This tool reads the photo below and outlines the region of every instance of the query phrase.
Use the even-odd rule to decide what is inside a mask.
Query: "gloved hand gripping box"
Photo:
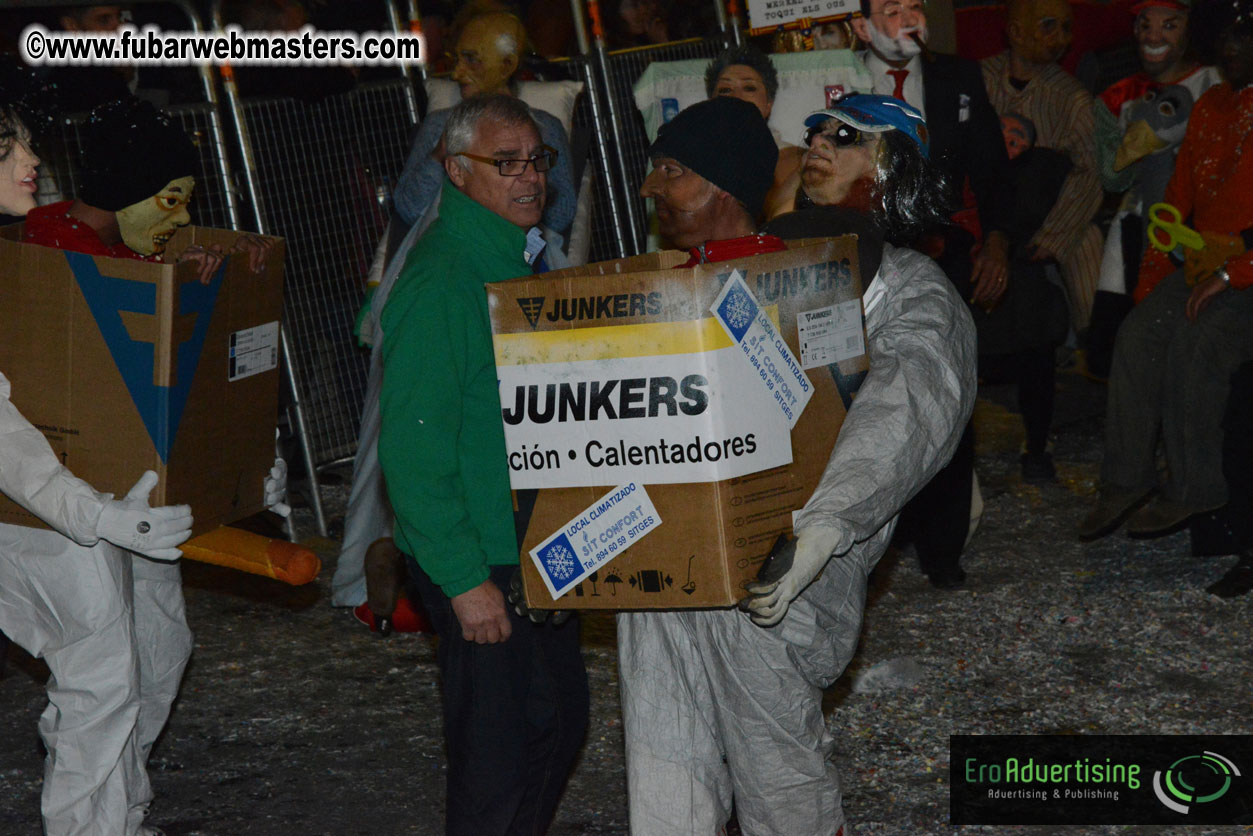
[[[174,264],[183,249],[193,244],[229,250],[242,233],[195,227],[183,227],[168,243],[164,264],[91,256],[21,242],[21,225],[0,230],[0,294],[5,310],[0,319],[0,368],[12,383],[12,402],[44,435],[69,469],[99,490],[123,496],[147,468],[161,477],[150,499],[153,505],[186,503],[192,507],[197,535],[263,510],[263,481],[274,460],[279,378],[278,357],[283,288],[283,243],[278,240],[260,275],[250,272],[247,255],[230,256],[206,285],[199,282],[195,263]],[[0,522],[41,527],[39,520],[0,495]]]
[[[520,537],[524,587],[529,604],[539,608],[630,609],[722,607],[738,602],[780,534],[791,531],[792,512],[804,506],[823,473],[846,410],[868,366],[855,236],[796,243],[784,251],[684,269],[687,253],[661,252],[487,285],[510,473]]]

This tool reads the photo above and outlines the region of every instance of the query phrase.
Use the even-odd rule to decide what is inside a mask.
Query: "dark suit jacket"
[[[969,175],[984,235],[996,229],[1009,234],[1009,223],[1013,210],[1009,166],[998,116],[990,104],[978,63],[954,56],[932,53],[931,60],[923,59],[923,87],[927,126],[930,132],[930,158],[949,178],[955,205],[959,209],[963,183]]]

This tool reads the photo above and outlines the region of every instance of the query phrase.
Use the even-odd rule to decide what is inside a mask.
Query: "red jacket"
[[[1173,175],[1166,189],[1165,201],[1175,206],[1189,225],[1200,232],[1214,232],[1236,236],[1253,227],[1253,85],[1237,92],[1225,81],[1206,92],[1193,109],[1185,137],[1178,154]],[[1142,263],[1135,298],[1138,303],[1153,287],[1176,268],[1166,255],[1150,246]],[[1248,251],[1227,261],[1226,267],[1233,288],[1244,289],[1253,286],[1253,253]]]
[[[160,253],[145,257],[121,242],[111,246],[106,246],[92,227],[67,214],[72,201],[64,201],[30,209],[26,216],[24,242],[96,256],[123,258],[160,263],[162,259]]]

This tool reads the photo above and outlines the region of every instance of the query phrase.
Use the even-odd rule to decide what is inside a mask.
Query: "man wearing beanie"
[[[842,428],[823,481],[797,518],[794,557],[776,582],[751,585],[744,608],[621,613],[618,617],[619,666],[632,836],[724,833],[733,808],[743,832],[774,836],[840,836],[844,820],[837,772],[831,758],[835,743],[822,714],[822,689],[837,677],[857,646],[868,573],[886,548],[899,506],[953,449],[974,398],[973,329],[960,299],[937,266],[923,256],[906,250],[884,250],[879,232],[855,213],[850,219],[824,220],[819,234],[858,233],[864,279],[877,275],[881,251],[889,278],[870,282],[866,306],[872,365]],[[706,262],[782,248],[780,239],[755,233],[752,217],[772,179],[774,164],[769,132],[755,107],[725,97],[696,104],[668,123],[651,150],[654,167],[641,192],[656,199],[664,236]]]
[[[641,196],[654,200],[662,238],[676,248],[689,249],[711,239],[727,239],[753,234],[764,199],[772,184],[778,151],[766,122],[754,105],[733,97],[720,96],[695,104],[679,113],[672,121],[662,126],[649,152],[654,167],[641,188]]]

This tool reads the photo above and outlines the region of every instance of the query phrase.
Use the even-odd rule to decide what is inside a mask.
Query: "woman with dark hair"
[[[36,168],[41,162],[31,148],[31,134],[15,110],[9,106],[0,106],[0,215],[20,218],[36,206],[37,176]]]
[[[749,43],[725,50],[708,65],[705,75],[707,97],[728,96],[741,99],[755,105],[765,119],[769,120],[779,85],[777,71],[768,55]],[[772,188],[766,197],[764,215],[770,217],[778,212],[776,208],[789,204],[795,189],[795,178],[800,167],[804,149],[784,141],[777,130],[771,129],[779,152]]]

